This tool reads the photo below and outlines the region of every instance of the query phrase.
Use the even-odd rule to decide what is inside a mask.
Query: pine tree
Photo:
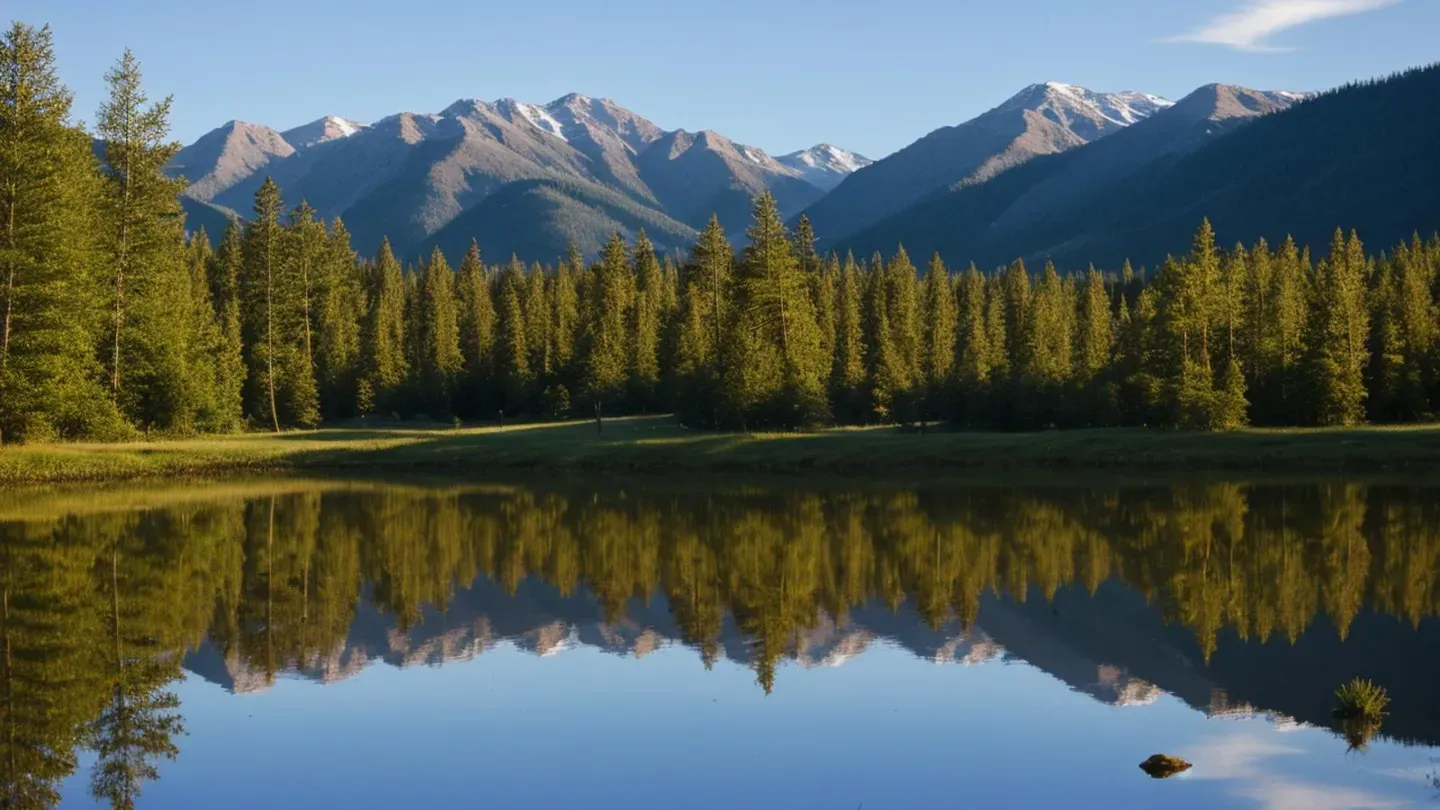
[[[808,284],[797,263],[794,246],[781,220],[775,198],[766,191],[754,199],[752,227],[747,231],[748,242],[736,279],[737,339],[731,343],[726,363],[732,379],[726,387],[742,413],[748,411],[760,422],[789,426],[817,423],[829,418],[824,386],[829,372]]]
[[[1309,382],[1304,346],[1310,302],[1312,281],[1309,261],[1298,249],[1293,239],[1287,238],[1273,258],[1273,279],[1270,297],[1272,302],[1271,317],[1267,318],[1268,342],[1273,348],[1272,384],[1266,399],[1270,402],[1268,424],[1303,424],[1314,418],[1307,407]]]
[[[417,314],[420,339],[417,371],[420,402],[432,418],[447,417],[454,413],[453,399],[458,378],[463,368],[463,357],[460,351],[457,308],[454,292],[454,274],[439,248],[435,248],[429,261],[423,266],[419,283]]]
[[[472,417],[491,413],[497,405],[492,394],[494,361],[495,315],[490,283],[476,242],[473,240],[461,263],[456,280],[458,313],[459,342],[464,363],[464,381],[458,407],[462,415]]]
[[[1315,298],[1311,313],[1309,342],[1316,395],[1314,403],[1319,423],[1323,425],[1355,425],[1365,420],[1365,370],[1369,359],[1370,317],[1366,304],[1366,286],[1369,273],[1369,264],[1357,235],[1352,232],[1348,240],[1337,228],[1328,256],[1318,269]]]
[[[1024,421],[1029,425],[1047,426],[1053,423],[1060,403],[1061,387],[1073,369],[1073,332],[1076,306],[1073,285],[1069,286],[1061,279],[1052,263],[1047,261],[1039,282],[1031,298],[1030,313],[1026,321],[1026,336],[1028,365],[1023,375],[1023,383],[1029,396],[1019,412]]]
[[[550,345],[549,354],[556,379],[550,397],[555,407],[551,408],[551,416],[569,416],[571,392],[576,386],[575,356],[580,314],[579,292],[577,282],[584,272],[584,264],[578,250],[572,246],[570,254],[551,280],[552,289],[549,301],[551,310],[548,334]]]
[[[862,305],[865,313],[865,344],[867,348],[867,401],[870,418],[883,424],[893,422],[900,418],[910,380],[901,351],[896,344],[896,333],[890,314],[891,300],[889,280],[883,260],[876,254],[868,268]]]
[[[837,285],[835,311],[836,315],[835,340],[830,387],[832,400],[835,404],[837,418],[846,422],[860,421],[864,415],[865,386],[867,371],[864,319],[862,315],[862,302],[864,282],[853,255],[848,255],[840,271]]]
[[[550,355],[551,344],[549,335],[552,313],[548,288],[547,274],[540,264],[534,263],[525,277],[523,298],[524,320],[526,328],[526,344],[530,351],[530,367],[538,387],[548,383],[553,374],[552,359]]]
[[[631,336],[632,355],[630,388],[633,403],[644,411],[656,406],[660,377],[660,348],[663,288],[660,266],[651,243],[642,230],[637,236],[633,250],[633,259],[636,290],[632,319]]]
[[[291,423],[303,427],[314,427],[320,420],[319,388],[316,377],[316,336],[328,248],[326,228],[316,217],[316,211],[304,201],[291,212],[283,230],[280,244],[282,255],[277,287],[282,297],[277,323],[283,336],[281,351],[285,398],[284,412]]]
[[[496,313],[495,366],[496,380],[501,397],[500,408],[502,413],[519,414],[528,410],[534,380],[524,308],[525,284],[525,268],[517,259],[513,257],[497,278],[495,291]]]
[[[728,305],[732,294],[733,274],[733,250],[717,218],[713,216],[692,249],[681,287],[676,355],[677,375],[680,388],[680,413],[687,424],[708,422],[715,429],[721,426],[720,410],[724,379],[725,337],[729,330],[732,313]]]
[[[224,337],[210,294],[208,271],[214,259],[207,233],[202,228],[186,241],[186,265],[189,281],[184,332],[186,336],[184,362],[184,401],[189,404],[191,424],[195,429],[213,432],[231,431],[238,428],[238,423],[227,409],[222,409],[221,366],[216,361],[225,349]]]
[[[208,278],[211,300],[216,312],[217,323],[220,331],[220,343],[214,360],[216,368],[216,430],[231,431],[240,429],[245,422],[244,393],[246,385],[246,370],[240,310],[239,280],[242,274],[243,253],[241,231],[238,223],[232,220],[209,266]]]
[[[365,372],[357,398],[357,408],[363,416],[372,413],[397,415],[402,406],[403,389],[409,373],[409,366],[405,353],[405,283],[400,265],[392,253],[388,239],[381,242],[377,259],[370,272],[368,317],[364,334]]]
[[[937,253],[930,262],[925,282],[923,313],[924,338],[922,368],[925,391],[925,405],[922,416],[927,419],[942,414],[942,404],[951,392],[956,354],[956,345],[959,326],[954,284],[951,274]]]
[[[906,423],[911,422],[919,417],[919,408],[923,393],[923,331],[920,321],[922,313],[921,291],[917,272],[902,245],[893,258],[885,265],[886,313],[890,323],[893,366],[895,393],[895,416]]]
[[[243,258],[239,283],[247,374],[246,411],[249,418],[278,432],[282,429],[279,404],[282,397],[279,389],[283,384],[284,319],[282,312],[285,291],[283,285],[279,188],[268,178],[255,197],[253,217],[246,226],[242,246]]]
[[[994,355],[990,340],[991,331],[987,324],[989,308],[986,279],[973,264],[960,280],[957,298],[958,320],[956,375],[959,399],[953,416],[964,425],[975,425],[986,420],[986,401],[992,376]]]
[[[93,355],[99,328],[93,203],[99,194],[88,135],[68,125],[72,96],[56,77],[51,32],[16,22],[0,38],[0,441],[42,440],[54,437],[111,437],[124,434],[126,426],[99,382],[100,369]]]
[[[366,313],[365,293],[355,252],[351,247],[350,236],[343,222],[337,216],[329,231],[323,262],[323,275],[318,314],[318,340],[316,348],[316,372],[321,392],[321,409],[326,418],[344,418],[356,415],[357,387],[362,371],[362,326]]]
[[[100,202],[108,326],[101,348],[112,398],[133,422],[147,427],[182,431],[194,428],[196,403],[189,401],[187,344],[197,337],[186,332],[194,322],[174,315],[187,310],[191,297],[183,250],[183,228],[178,196],[185,183],[168,177],[163,171],[181,146],[168,140],[170,97],[150,105],[141,85],[141,70],[133,54],[128,49],[105,77],[109,94],[98,113],[97,134],[105,144],[105,162]]]
[[[1073,377],[1081,400],[1080,424],[1099,425],[1110,422],[1113,402],[1106,373],[1111,364],[1115,335],[1109,294],[1102,274],[1091,265],[1079,294],[1079,308],[1075,342]]]
[[[597,431],[603,432],[603,418],[607,406],[617,402],[622,398],[630,376],[632,350],[629,332],[635,295],[634,280],[624,240],[620,233],[614,233],[603,248],[600,262],[591,269],[586,286],[585,322],[582,329],[581,376],[582,387],[595,415]]]

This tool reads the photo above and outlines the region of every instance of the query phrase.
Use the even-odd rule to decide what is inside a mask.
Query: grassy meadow
[[[239,472],[337,471],[352,474],[420,472],[464,475],[509,470],[784,473],[823,472],[870,477],[906,473],[1018,470],[1026,471],[1107,470],[1117,472],[1277,472],[1300,473],[1440,471],[1440,427],[1246,430],[1222,433],[1111,429],[1000,433],[884,428],[743,434],[688,430],[667,416],[608,420],[601,435],[589,421],[453,428],[385,427],[328,429],[120,443],[64,443],[0,447],[0,484],[36,483],[197,476]]]

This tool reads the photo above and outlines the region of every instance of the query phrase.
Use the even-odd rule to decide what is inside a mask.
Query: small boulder
[[[1192,764],[1180,758],[1159,754],[1155,754],[1140,764],[1140,768],[1153,778],[1158,779],[1168,778],[1191,768]]]

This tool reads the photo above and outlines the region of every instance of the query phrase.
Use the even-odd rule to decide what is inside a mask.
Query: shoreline
[[[249,473],[317,473],[491,475],[498,472],[808,474],[885,478],[901,474],[966,474],[1002,472],[1159,474],[1255,473],[1375,474],[1440,472],[1440,426],[1369,427],[1345,429],[1255,429],[1225,433],[1194,433],[1127,428],[1008,433],[938,430],[922,433],[895,428],[833,429],[802,433],[730,434],[684,429],[668,417],[630,417],[607,421],[604,435],[597,435],[591,422],[536,423],[503,427],[439,428],[394,427],[334,428],[278,434],[246,434],[110,444],[41,444],[0,448],[0,485],[94,482]]]

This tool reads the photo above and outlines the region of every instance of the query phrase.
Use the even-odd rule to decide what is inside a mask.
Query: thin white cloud
[[[1220,45],[1244,51],[1283,51],[1291,49],[1269,45],[1268,39],[1280,32],[1317,21],[1372,12],[1399,2],[1401,0],[1252,0],[1239,9],[1218,16],[1194,31],[1166,40],[1172,42],[1185,42]]]

